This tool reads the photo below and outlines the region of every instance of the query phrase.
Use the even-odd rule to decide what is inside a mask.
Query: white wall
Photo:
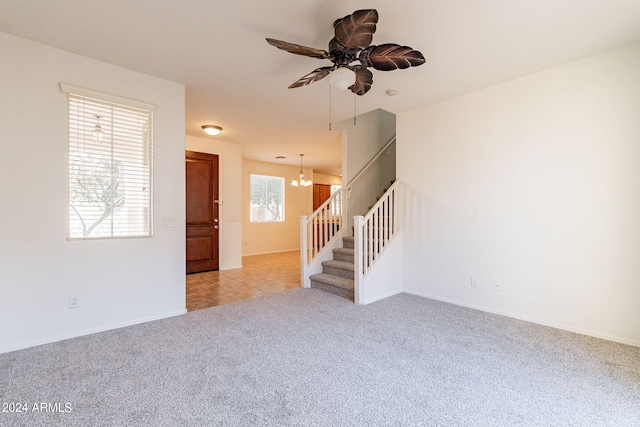
[[[384,110],[379,109],[357,116],[357,123],[353,125],[353,120],[346,120],[337,124],[343,130],[343,155],[342,159],[343,173],[343,186],[352,185],[351,193],[347,201],[347,227],[353,226],[353,216],[366,214],[369,207],[374,204],[377,198],[383,194],[383,189],[389,187],[396,177],[396,160],[395,145],[382,155],[353,183],[354,179],[386,144],[391,140],[396,133],[396,119],[395,115]]]
[[[340,176],[325,174],[314,172],[313,175],[313,184],[336,185],[342,185],[342,179]]]
[[[403,232],[400,230],[391,241],[387,243],[384,251],[368,273],[364,278],[364,283],[360,285],[362,290],[360,296],[363,304],[368,304],[394,295],[403,292]]]
[[[242,256],[300,250],[300,216],[312,214],[313,186],[305,187],[294,187],[290,185],[292,179],[298,177],[300,170],[299,166],[288,166],[244,159],[242,169],[242,207],[243,229],[242,233],[243,245]],[[285,177],[285,221],[280,223],[251,223],[249,199],[250,195],[250,177],[251,173]],[[304,168],[303,173],[307,176],[313,176],[313,170]]]
[[[0,352],[7,351],[185,312],[184,174],[184,89],[182,85],[162,80],[0,33],[0,55],[3,64],[0,68],[0,220],[0,325]],[[67,100],[57,85],[62,82],[156,104],[154,119],[154,238],[87,241],[69,241],[65,240]],[[163,228],[163,216],[174,216],[178,227]],[[79,297],[79,309],[68,309],[68,296]]]
[[[405,198],[408,209],[404,237],[404,288],[410,292],[640,346],[640,166],[640,44],[635,44],[439,103],[398,115],[398,172],[406,185]],[[479,277],[479,288],[470,287],[470,276]],[[503,283],[501,293],[493,290],[494,280]],[[473,204],[480,204],[481,214],[473,214]]]
[[[344,186],[348,184],[396,133],[396,116],[382,109],[378,109],[358,116],[356,124],[350,119],[341,122],[335,125],[343,130],[343,144],[342,142],[343,155],[342,162],[343,180]],[[393,164],[389,166],[393,169]]]
[[[224,270],[242,267],[242,154],[242,147],[238,144],[230,143],[219,140],[202,137],[186,136],[186,150],[204,153],[215,154],[219,156],[219,195],[221,203],[219,207],[220,226],[219,241],[219,269]]]

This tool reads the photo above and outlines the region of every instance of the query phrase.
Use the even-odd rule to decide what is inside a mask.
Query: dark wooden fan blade
[[[329,57],[328,53],[324,50],[303,46],[296,44],[282,41],[270,38],[266,38],[266,41],[271,45],[282,50],[295,54],[300,55],[322,59],[326,59]]]
[[[289,88],[296,88],[307,85],[314,82],[322,79],[331,73],[334,67],[322,67],[316,69],[310,73],[302,77],[288,87]]]
[[[409,47],[395,44],[385,44],[377,46],[372,46],[361,53],[360,58],[363,63],[376,69],[376,70],[387,71],[407,68],[413,66],[418,66],[425,63],[425,59],[422,53]]]
[[[372,85],[373,81],[373,75],[370,71],[363,67],[355,70],[356,75],[356,79],[355,83],[351,86],[349,88],[352,92],[358,95],[363,95],[368,92]]]
[[[335,36],[339,43],[347,49],[357,50],[366,48],[371,44],[373,35],[376,30],[376,24],[378,21],[378,12],[374,9],[359,10],[350,15],[348,15],[341,19],[336,20],[334,24]]]

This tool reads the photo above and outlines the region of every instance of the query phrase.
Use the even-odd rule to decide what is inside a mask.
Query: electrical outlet
[[[69,299],[69,309],[72,309],[79,308],[79,300],[77,296],[70,296]]]
[[[473,214],[481,214],[482,212],[481,205],[477,203],[475,204],[473,204]]]
[[[497,281],[495,281],[494,284],[494,291],[495,291],[499,292],[503,290],[503,284],[501,282]]]
[[[472,275],[470,285],[472,287],[478,287],[479,285],[479,279],[477,277],[473,277]]]

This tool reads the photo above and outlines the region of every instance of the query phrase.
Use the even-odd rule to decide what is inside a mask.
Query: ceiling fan
[[[387,71],[421,65],[426,61],[422,53],[409,47],[396,44],[384,44],[376,46],[371,44],[378,20],[378,12],[374,9],[356,11],[334,22],[335,37],[329,42],[328,51],[299,45],[266,37],[267,42],[271,45],[291,53],[321,59],[328,59],[332,61],[333,65],[318,68],[294,82],[288,88],[295,88],[307,85],[322,79],[335,71],[351,70],[346,72],[350,77],[349,86],[344,86],[357,95],[363,95],[369,91],[373,82],[373,73],[366,68],[371,67],[377,70]]]

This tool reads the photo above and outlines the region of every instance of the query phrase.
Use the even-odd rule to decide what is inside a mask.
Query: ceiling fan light
[[[354,84],[356,80],[356,76],[355,72],[350,69],[343,67],[338,67],[330,76],[330,84],[334,87],[340,90],[345,90]]]
[[[220,134],[222,130],[222,127],[218,126],[210,125],[203,125],[202,127],[203,131],[209,135],[214,136]]]

